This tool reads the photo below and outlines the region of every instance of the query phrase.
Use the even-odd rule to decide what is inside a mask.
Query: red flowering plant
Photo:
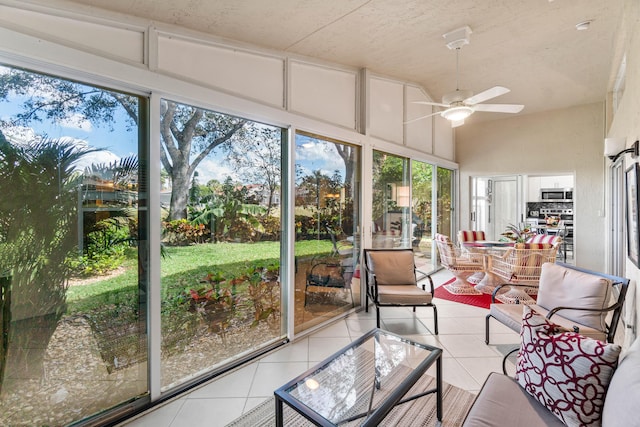
[[[218,333],[224,337],[226,330],[229,326],[234,315],[238,300],[233,288],[221,285],[226,284],[225,275],[220,271],[212,271],[199,282],[204,285],[198,288],[189,290],[189,294],[191,298],[190,305],[190,311],[200,314],[207,323],[209,330]],[[235,282],[231,285],[235,288]]]

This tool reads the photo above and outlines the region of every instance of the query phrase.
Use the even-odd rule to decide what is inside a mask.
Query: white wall
[[[575,177],[574,204],[574,215],[576,251],[575,258],[578,265],[598,271],[604,271],[604,201],[604,181],[605,159],[602,154],[604,126],[604,103],[595,103],[571,108],[465,125],[456,129],[456,158],[460,166],[460,195],[468,195],[470,177],[477,175],[531,175],[573,173]],[[462,197],[460,211],[461,225],[467,224],[470,209],[468,197]]]
[[[79,8],[62,0],[23,2],[12,0],[0,0],[0,61],[25,66],[40,71],[57,72],[51,66],[62,66],[74,76],[75,72],[95,75],[97,81],[106,79],[119,84],[131,85],[143,92],[158,92],[183,97],[182,101],[198,103],[199,98],[205,98],[203,106],[275,124],[297,127],[297,123],[312,123],[301,127],[336,139],[345,130],[353,132],[345,141],[367,144],[369,136],[389,142],[392,151],[398,154],[409,151],[412,156],[448,167],[453,167],[452,135],[438,132],[434,143],[433,117],[407,124],[406,120],[422,115],[423,108],[412,101],[430,101],[429,95],[417,85],[384,76],[375,76],[361,70],[213,37],[178,27],[91,8]],[[181,83],[218,92],[221,96],[189,98]],[[233,112],[235,102],[219,102],[221,98],[252,101],[254,106]]]
[[[635,0],[627,0],[625,4],[624,19],[621,25],[620,49],[626,54],[626,76],[624,93],[619,104],[614,116],[607,136],[627,138],[627,149],[635,141],[640,138],[640,3]],[[640,270],[627,259],[625,267],[625,276],[632,279],[634,288],[640,277]],[[636,289],[634,297],[632,292],[628,301],[634,304],[627,304],[627,309],[633,309],[633,313],[637,313],[640,302],[640,293]],[[630,155],[624,155],[625,169],[640,159],[632,159]],[[635,327],[636,334],[640,329],[640,320],[636,314]]]

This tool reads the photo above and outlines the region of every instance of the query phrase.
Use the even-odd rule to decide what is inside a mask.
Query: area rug
[[[460,280],[456,280],[455,278],[442,285],[449,293],[456,295],[479,295],[482,293],[474,288],[471,284],[471,282],[467,282]]]
[[[429,426],[457,427],[461,426],[464,419],[475,398],[474,394],[443,382],[443,419],[442,424],[438,424],[436,416],[436,398],[434,394],[428,395],[395,407],[384,419],[380,426],[424,427]],[[275,401],[272,397],[227,425],[226,427],[270,427],[275,426]],[[285,404],[284,409],[284,425],[288,427],[297,427],[314,425]],[[413,394],[414,390],[424,390],[435,387],[435,379],[428,375],[424,375],[407,394]],[[340,424],[342,426],[355,426],[362,423],[362,419],[349,423]]]
[[[437,298],[483,308],[488,309],[491,303],[491,294],[468,295],[458,294],[453,294],[446,290],[445,285],[435,288],[434,297]]]
[[[486,294],[482,293],[478,295],[458,294],[453,294],[446,289],[446,285],[453,283],[455,279],[454,277],[442,285],[435,288],[434,297],[437,298],[483,308],[489,309],[491,303],[491,294]],[[533,301],[535,301],[536,297],[535,295],[530,295]],[[502,303],[499,300],[495,303]]]

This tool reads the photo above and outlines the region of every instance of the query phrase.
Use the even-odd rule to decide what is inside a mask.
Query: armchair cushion
[[[485,233],[484,231],[466,230],[460,230],[457,235],[459,244],[466,242],[473,242],[479,240],[486,240]]]
[[[562,238],[560,236],[554,235],[540,234],[536,234],[527,239],[527,243],[545,243],[553,245],[556,245],[561,242]]]
[[[423,304],[426,305],[431,303],[432,299],[431,293],[425,291],[414,285],[378,285],[378,299],[380,304],[401,305],[419,305]]]
[[[524,305],[521,332],[521,344],[516,367],[516,381],[531,395],[568,426],[576,426],[585,425],[596,426],[600,425],[604,401],[609,383],[616,367],[621,348],[618,344],[610,344],[582,336],[552,323],[529,307]]]
[[[514,249],[549,249],[553,247],[553,245],[549,243],[537,242],[529,242],[525,243],[516,243],[514,247],[516,248]]]
[[[603,410],[602,419],[603,425],[610,427],[628,427],[640,425],[640,421],[637,413],[634,409],[640,400],[640,339],[636,339],[634,343],[628,349],[618,367],[615,374],[610,383]]]
[[[463,427],[493,427],[516,426],[521,427],[542,426],[549,427],[553,426],[564,427],[563,423],[522,388],[511,377],[493,372],[488,376],[470,410],[465,419]]]
[[[604,309],[609,305],[612,292],[612,285],[610,281],[602,277],[574,270],[567,269],[555,264],[547,263],[542,266],[537,303],[536,304],[549,310],[561,306],[577,308]],[[606,313],[575,310],[560,310],[558,315],[582,325],[602,331],[606,330]]]
[[[490,315],[500,322],[516,332],[520,332],[521,328],[521,322],[524,304],[490,304]],[[603,330],[591,328],[568,319],[562,317],[563,310],[553,316],[551,320],[555,323],[568,330],[573,330],[574,327],[578,327],[580,335],[603,341],[607,341],[607,333]],[[550,311],[538,305],[532,304],[530,307],[541,315],[546,316]]]
[[[371,251],[367,252],[368,264],[375,273],[376,283],[380,286],[394,286],[411,285],[417,289],[417,285],[415,273],[414,255],[412,251],[399,251],[392,256],[390,256],[384,252],[379,252]]]

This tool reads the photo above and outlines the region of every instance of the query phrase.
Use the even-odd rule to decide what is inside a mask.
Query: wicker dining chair
[[[460,294],[480,294],[480,292],[475,290],[471,283],[467,279],[475,273],[481,273],[485,271],[484,262],[484,257],[482,254],[470,252],[464,254],[459,247],[454,246],[449,237],[442,234],[436,233],[434,240],[439,251],[441,265],[452,273],[456,279],[454,283],[445,285],[447,289],[453,293]]]

